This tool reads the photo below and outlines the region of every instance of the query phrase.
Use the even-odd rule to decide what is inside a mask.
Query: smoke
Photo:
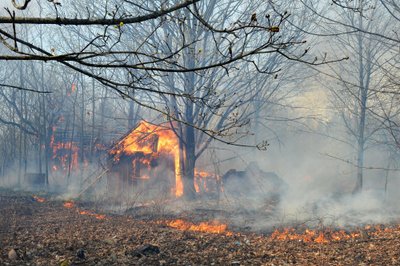
[[[10,170],[2,176],[0,176],[0,187],[3,188],[8,188],[8,189],[17,187],[19,183],[18,179],[19,174],[18,171],[12,170]]]
[[[400,214],[398,206],[399,195],[396,191],[399,182],[397,177],[398,173],[393,165],[388,164],[391,154],[384,145],[370,145],[365,152],[363,188],[361,193],[353,194],[357,176],[356,157],[352,140],[348,136],[343,127],[339,125],[328,127],[323,124],[319,124],[312,129],[305,126],[303,128],[287,126],[275,129],[276,134],[280,136],[280,142],[271,139],[269,149],[264,152],[254,152],[249,155],[242,152],[242,165],[236,162],[226,164],[225,169],[242,167],[255,159],[262,170],[275,172],[287,184],[287,188],[272,211],[268,209],[268,199],[264,197],[258,197],[258,203],[248,207],[248,210],[256,206],[246,217],[235,217],[234,224],[240,227],[246,227],[256,231],[269,231],[276,227],[303,226],[314,228],[325,226],[346,228],[379,223],[389,223],[398,219]],[[242,209],[246,204],[238,205]],[[237,200],[242,203],[247,199]],[[240,183],[239,188],[244,185]]]
[[[343,227],[350,227],[359,226],[367,224],[380,223],[387,223],[393,221],[392,209],[386,207],[383,195],[374,191],[365,191],[357,195],[353,195],[348,193],[340,194],[321,195],[320,193],[316,193],[304,194],[301,198],[297,193],[292,191],[292,195],[284,197],[279,207],[282,215],[281,220],[282,224],[296,224],[305,223],[312,227],[322,226]]]
[[[302,226],[317,228],[322,226],[337,227],[350,227],[380,223],[390,223],[399,217],[398,200],[400,199],[396,188],[400,185],[396,171],[387,171],[388,152],[380,147],[366,150],[363,193],[352,195],[358,168],[354,166],[355,153],[348,144],[337,140],[344,139],[343,127],[329,128],[318,125],[312,133],[286,126],[275,126],[275,132],[281,139],[271,138],[269,147],[267,151],[228,149],[222,144],[216,147],[212,157],[207,153],[196,163],[200,170],[217,173],[223,179],[224,175],[228,180],[222,180],[222,189],[220,193],[210,187],[193,202],[188,202],[172,196],[175,176],[171,168],[162,163],[152,167],[152,179],[138,179],[128,187],[116,173],[109,172],[97,163],[90,164],[67,175],[66,171],[50,171],[48,192],[58,195],[57,199],[64,200],[78,199],[94,202],[105,211],[131,214],[137,217],[154,217],[159,218],[171,216],[182,217],[188,216],[206,220],[211,219],[221,220],[240,229],[255,231],[270,231],[277,227]],[[4,178],[0,179],[0,186],[37,192],[38,187],[28,181],[15,166],[12,171],[7,172]],[[225,174],[232,169],[241,174],[228,178]],[[27,173],[36,173],[37,165],[29,165]],[[328,133],[336,138],[327,137]]]

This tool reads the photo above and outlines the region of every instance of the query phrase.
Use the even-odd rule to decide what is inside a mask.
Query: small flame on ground
[[[70,201],[65,202],[63,205],[65,208],[73,208],[74,206],[74,202]]]
[[[42,203],[46,201],[46,199],[42,197],[36,196],[38,195],[33,195],[33,199],[37,202]]]
[[[96,217],[94,218],[101,220],[106,218],[106,215],[102,214],[98,214],[94,216]]]
[[[78,214],[92,216],[96,218],[97,219],[102,220],[106,218],[106,215],[102,214],[97,214],[94,212],[86,210],[77,211],[80,213]]]
[[[282,240],[280,241],[289,240],[295,240],[302,241],[308,243],[313,242],[322,244],[326,244],[335,241],[354,239],[360,237],[360,233],[355,232],[351,233],[347,233],[343,230],[337,231],[332,231],[328,230],[324,231],[311,230],[307,229],[302,233],[297,233],[294,228],[286,228],[281,231],[277,229],[271,234],[270,238],[274,240]]]
[[[226,224],[222,224],[216,221],[210,222],[202,222],[198,224],[190,223],[192,222],[187,222],[181,219],[171,221],[167,222],[167,225],[173,228],[181,230],[190,231],[197,231],[202,232],[213,233],[217,234],[224,233],[228,235],[232,235],[232,233],[228,231],[227,230],[227,226]]]
[[[76,208],[76,211],[81,215],[86,215],[95,217],[97,219],[102,220],[106,218],[106,215],[102,214],[98,214],[92,211],[86,210],[81,210],[78,208]],[[64,202],[63,206],[66,208],[70,209],[75,207],[75,205],[73,201],[66,201],[68,202]]]

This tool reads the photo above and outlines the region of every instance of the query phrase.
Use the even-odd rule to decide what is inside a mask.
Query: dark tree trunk
[[[80,112],[81,110],[80,117],[80,129],[79,152],[79,162],[80,166],[79,168],[82,174],[84,162],[85,160],[85,151],[84,147],[85,143],[85,111],[86,113],[85,107],[84,84],[83,76],[82,74],[80,78],[81,88],[81,101]],[[75,92],[78,93],[78,91]]]
[[[95,96],[96,98],[95,91],[95,81],[96,80],[92,79],[92,97],[91,102],[92,106],[91,117],[92,121],[91,122],[91,129],[90,148],[90,155],[89,159],[92,164],[93,160],[95,147]]]
[[[194,184],[194,173],[196,158],[195,130],[192,125],[194,124],[194,119],[193,115],[194,103],[190,99],[186,99],[185,110],[185,119],[187,124],[183,125],[183,163],[183,191],[185,199],[189,200],[193,200],[196,195]],[[185,77],[185,87],[188,93],[191,94],[195,91],[195,77],[193,73],[188,73]],[[192,57],[189,54],[187,65],[194,68],[195,63]]]
[[[185,199],[191,200],[195,198],[196,194],[194,185],[194,181],[195,157],[195,141],[194,143],[195,138],[194,134],[195,134],[193,127],[185,126],[185,142],[183,146],[183,175],[182,179],[183,185],[183,191]]]

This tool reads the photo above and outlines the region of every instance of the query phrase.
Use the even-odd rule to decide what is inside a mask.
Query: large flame
[[[142,121],[133,131],[117,144],[115,148],[110,153],[115,155],[115,160],[119,160],[120,156],[124,154],[131,155],[140,152],[147,154],[151,154],[156,153],[172,155],[174,157],[175,177],[175,183],[174,194],[178,197],[183,196],[183,188],[181,168],[180,157],[179,142],[177,136],[170,127],[161,125],[154,125],[144,121]]]
[[[157,156],[160,154],[169,155],[174,158],[175,178],[175,185],[172,192],[177,197],[181,197],[183,193],[182,170],[180,148],[179,147],[179,140],[175,133],[171,128],[169,124],[155,125],[142,120],[139,125],[119,142],[115,146],[110,152],[110,153],[114,155],[114,161],[118,162],[123,155],[133,155],[141,152],[146,156],[137,159],[144,165],[150,168],[151,166],[151,156]],[[194,184],[196,193],[209,192],[208,182],[215,183],[219,177],[212,173],[197,169],[195,169],[195,177]],[[140,179],[148,179],[148,176],[141,176]]]

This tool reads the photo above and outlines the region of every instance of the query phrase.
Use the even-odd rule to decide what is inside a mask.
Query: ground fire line
[[[93,216],[80,214],[77,210],[90,210],[90,203],[77,201],[61,201],[50,195],[42,194],[32,196],[22,192],[0,191],[0,265],[156,265],[288,265],[292,264],[305,265],[398,265],[400,252],[400,228],[398,224],[372,225],[343,229],[323,228],[319,229],[306,227],[281,229],[268,233],[243,231],[227,221],[209,218],[201,220],[198,212],[186,213],[183,217],[169,218],[152,216],[141,219],[126,215],[105,214],[106,219],[97,219]],[[211,230],[204,230],[204,224],[213,226]],[[102,213],[93,208],[91,213]]]
[[[300,241],[306,243],[310,243],[327,244],[332,242],[336,242],[350,240],[354,240],[367,237],[376,236],[383,232],[389,233],[394,232],[396,228],[383,227],[382,225],[365,225],[364,227],[354,229],[354,231],[346,231],[343,229],[337,229],[325,228],[320,230],[316,229],[303,228],[303,230],[288,227],[281,229],[276,229],[268,236],[271,240],[278,241]],[[222,234],[227,236],[240,235],[242,233],[229,230],[229,225],[216,220],[195,223],[182,219],[176,219],[172,220],[161,220],[156,222],[160,224],[164,224],[171,228],[183,231],[190,231],[217,234]],[[73,201],[65,201],[62,207],[69,209],[73,209],[81,215],[88,215],[100,220],[105,219],[108,217],[104,214],[99,214],[94,211],[79,208]],[[41,203],[47,202],[46,198],[35,195],[31,196],[36,202]],[[396,229],[400,230],[400,224]]]

